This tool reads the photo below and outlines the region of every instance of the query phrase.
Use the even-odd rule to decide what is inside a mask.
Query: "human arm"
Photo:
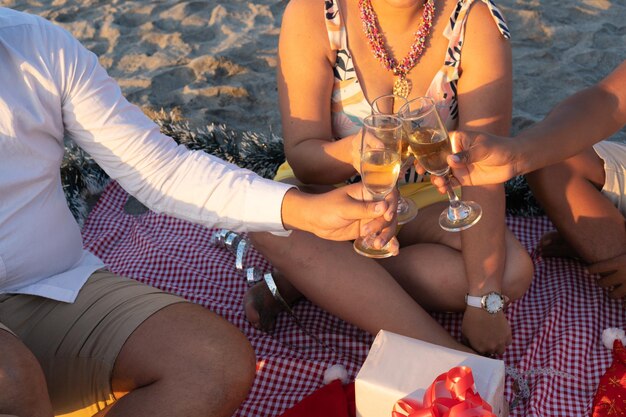
[[[449,162],[458,181],[464,185],[497,183],[505,181],[517,175],[521,175],[566,159],[579,153],[613,134],[626,124],[626,60],[600,82],[569,97],[557,105],[542,121],[523,131],[513,141],[508,138],[489,135],[482,132],[455,132],[452,139],[457,154],[449,157]]]
[[[284,13],[279,41],[278,90],[286,156],[297,178],[303,183],[334,184],[344,181],[356,172],[352,164],[354,144],[358,142],[358,134],[334,141],[331,125],[331,92],[334,80],[332,69],[336,51],[331,51],[328,36],[323,17],[322,5],[317,2],[294,0],[289,3]]]
[[[496,134],[505,134],[509,131],[512,107],[512,78],[510,45],[500,34],[486,6],[482,3],[476,2],[469,13],[461,61],[462,73],[458,85],[459,115],[459,128],[487,131]],[[462,187],[463,199],[476,201],[482,206],[483,216],[477,224],[461,233],[462,251],[468,285],[467,293],[474,296],[481,296],[493,291],[501,293],[506,256],[505,231],[505,203],[503,185],[497,184],[477,187]],[[470,346],[480,353],[502,353],[511,339],[511,329],[502,311],[492,315],[482,309],[468,306],[463,316],[462,331]]]
[[[218,226],[238,230],[261,231],[282,231],[285,227],[302,229],[333,239],[352,239],[359,235],[359,220],[380,217],[381,213],[374,210],[376,204],[361,202],[353,189],[310,198],[288,185],[264,179],[250,171],[235,166],[203,152],[189,150],[160,133],[158,126],[145,116],[141,110],[124,99],[116,82],[110,78],[99,64],[96,56],[87,50],[69,34],[59,28],[46,24],[51,51],[63,51],[59,53],[42,54],[50,61],[50,70],[58,88],[62,119],[66,133],[91,155],[113,179],[117,180],[124,188],[153,210],[208,226]],[[387,206],[384,202],[378,204],[383,213]]]

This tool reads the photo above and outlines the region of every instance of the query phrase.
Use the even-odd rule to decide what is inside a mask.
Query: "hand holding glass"
[[[440,176],[446,178],[446,190],[449,200],[449,207],[442,212],[439,219],[439,224],[444,230],[454,232],[464,230],[476,224],[482,216],[482,208],[474,201],[461,201],[455,194],[450,182],[451,172],[446,160],[447,156],[452,153],[449,135],[439,116],[434,101],[428,97],[420,97],[410,101],[399,111],[408,137],[409,146],[418,163],[432,175]]]
[[[409,102],[403,97],[392,94],[387,94],[374,99],[371,104],[371,110],[372,114],[376,114],[399,115],[400,109]],[[397,221],[399,225],[406,224],[415,218],[418,212],[417,205],[411,200],[399,195],[397,206]],[[403,130],[401,142],[401,166],[400,171],[403,172],[411,165],[411,154],[408,148],[408,143]],[[399,188],[399,180],[397,184]]]
[[[402,122],[397,116],[378,114],[367,116],[363,121],[360,155],[360,168],[362,184],[375,202],[382,200],[392,191],[396,184],[400,168],[400,155],[402,128]],[[375,258],[384,258],[395,255],[390,249],[390,243],[379,249],[372,247],[377,234],[358,238],[354,243],[354,248],[356,252],[364,256]]]

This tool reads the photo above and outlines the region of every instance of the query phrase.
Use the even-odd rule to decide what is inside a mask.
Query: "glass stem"
[[[406,174],[406,170],[411,166],[412,162],[412,156],[409,156],[402,162],[399,177],[396,183],[396,188],[398,191],[398,202],[397,213],[402,214],[406,213],[409,209],[408,204],[400,192],[400,178],[404,178]]]
[[[363,248],[368,248],[370,249],[374,247],[374,243],[376,239],[380,234],[380,231],[376,232],[372,232],[368,234],[365,236],[360,236],[360,237],[362,244],[361,244]],[[382,197],[378,196],[374,196],[371,201],[378,202],[376,201],[381,201],[385,200],[385,196]],[[2,416],[0,413],[0,417]]]
[[[458,197],[454,191],[451,182],[451,178],[452,174],[449,172],[442,177],[446,180],[445,186],[447,195],[449,199],[448,218],[452,221],[457,221],[465,219],[469,215],[468,208],[462,202]]]
[[[396,184],[396,188],[398,192],[397,213],[405,213],[407,210],[407,204],[400,193],[400,185],[398,181]]]

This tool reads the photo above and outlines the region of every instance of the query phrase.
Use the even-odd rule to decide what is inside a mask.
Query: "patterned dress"
[[[334,81],[331,98],[332,128],[333,135],[337,140],[355,133],[362,127],[362,119],[371,114],[371,107],[364,94],[353,63],[352,55],[348,47],[347,30],[342,20],[338,0],[325,0],[324,4],[325,20],[330,46],[337,53],[333,69]],[[440,69],[433,78],[425,95],[434,99],[443,122],[450,131],[456,129],[458,122],[457,84],[459,79],[459,69],[467,19],[471,5],[476,1],[481,1],[487,5],[500,32],[504,38],[510,39],[510,34],[502,14],[491,0],[458,0],[457,4],[443,34],[449,41],[445,59]],[[402,195],[412,195],[419,191],[425,191],[424,187],[430,184],[412,168],[401,181],[410,187],[401,187]],[[433,190],[430,196],[415,201],[421,207],[442,199],[437,191]],[[290,169],[285,163],[279,170],[277,179],[288,178]],[[358,176],[353,176],[348,182],[359,181]]]
[[[336,51],[336,60],[334,66],[334,84],[331,100],[332,124],[334,137],[340,138],[353,134],[359,130],[362,124],[362,119],[371,113],[370,104],[365,97],[355,70],[351,53],[348,48],[348,43],[346,29],[341,19],[340,11],[336,0],[325,0],[325,7],[326,25],[331,48]],[[448,129],[456,128],[458,121],[457,85],[459,78],[459,68],[468,12],[472,4],[476,1],[482,1],[487,4],[492,15],[501,33],[507,39],[511,38],[508,29],[502,15],[491,0],[459,0],[446,28],[443,34],[449,41],[446,56],[442,66],[433,79],[425,95],[435,99],[441,118]]]

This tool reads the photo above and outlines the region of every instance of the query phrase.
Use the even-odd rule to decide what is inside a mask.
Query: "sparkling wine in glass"
[[[381,201],[395,188],[399,174],[401,161],[400,152],[402,128],[402,122],[398,117],[391,115],[374,114],[364,118],[362,131],[360,155],[361,182],[373,201]],[[390,248],[390,243],[379,249],[374,248],[373,243],[377,236],[373,234],[365,237],[360,237],[354,241],[354,248],[357,253],[372,258],[384,258],[394,255]]]
[[[406,98],[392,94],[386,94],[378,97],[371,102],[371,110],[372,114],[377,114],[398,115],[401,108],[408,103]],[[418,208],[413,200],[405,198],[399,193],[397,208],[397,221],[399,225],[406,224],[415,218],[418,212]],[[410,166],[412,162],[407,138],[403,130],[401,142],[401,165],[400,172],[405,172]],[[397,183],[398,190],[400,183],[400,179]]]
[[[451,145],[448,133],[440,118],[433,100],[428,97],[419,97],[408,102],[400,111],[404,129],[407,135],[410,149],[418,162],[431,174],[446,178],[446,189],[449,200],[449,207],[442,212],[439,219],[439,224],[444,230],[454,232],[465,230],[478,222],[482,215],[482,209],[478,203],[471,201],[461,201],[454,192],[450,182],[451,174],[446,158],[452,153]]]

